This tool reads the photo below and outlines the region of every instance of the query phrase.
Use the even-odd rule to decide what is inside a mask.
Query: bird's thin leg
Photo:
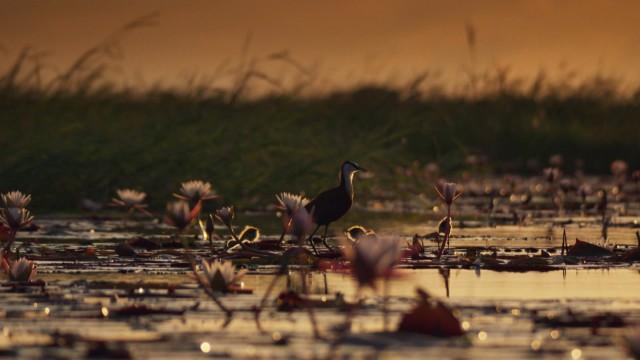
[[[308,240],[312,248],[315,255],[318,255],[318,252],[313,241],[313,237],[318,230],[320,226],[321,225],[317,225],[317,226],[310,236],[309,235]]]
[[[324,234],[322,240],[322,241],[324,245],[328,250],[332,252],[334,251],[332,247],[328,244],[327,240],[327,236],[329,224],[325,225]]]

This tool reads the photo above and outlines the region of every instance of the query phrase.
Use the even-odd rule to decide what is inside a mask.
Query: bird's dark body
[[[324,234],[322,238],[323,243],[330,251],[334,251],[327,242],[328,225],[344,216],[350,209],[353,203],[353,177],[357,171],[366,171],[353,162],[347,161],[342,164],[340,174],[340,182],[339,186],[328,190],[321,193],[308,203],[304,208],[312,214],[313,221],[316,225],[315,229],[308,238],[316,256],[318,253],[313,241],[313,237],[320,227],[324,225]]]
[[[306,210],[310,212],[312,211],[314,222],[318,225],[327,225],[339,219],[346,214],[351,207],[353,202],[351,197],[342,184],[338,187],[330,189],[321,193],[305,206]]]

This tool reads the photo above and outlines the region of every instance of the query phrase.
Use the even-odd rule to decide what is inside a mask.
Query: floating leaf
[[[598,257],[611,256],[613,255],[612,251],[601,246],[596,245],[582,240],[576,239],[575,245],[568,249],[567,255],[571,256],[580,257]]]
[[[420,302],[410,311],[402,316],[398,329],[399,332],[408,332],[424,334],[437,337],[457,337],[465,334],[458,319],[448,307],[443,302],[430,298],[427,293],[422,290],[418,289],[418,293],[421,298]]]

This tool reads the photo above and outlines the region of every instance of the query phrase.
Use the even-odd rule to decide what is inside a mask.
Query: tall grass
[[[73,210],[81,197],[106,200],[118,186],[133,186],[149,192],[152,206],[160,208],[181,181],[196,177],[211,181],[227,201],[245,206],[264,205],[272,200],[272,194],[279,191],[304,191],[311,195],[335,183],[339,163],[346,159],[356,160],[377,175],[358,184],[363,197],[379,196],[387,189],[398,189],[404,180],[396,176],[396,168],[437,162],[448,175],[469,169],[464,160],[469,155],[482,155],[490,161],[477,171],[490,172],[531,171],[526,165],[531,158],[543,163],[554,153],[564,154],[570,172],[573,160],[584,159],[586,172],[606,172],[610,161],[620,157],[639,167],[640,161],[637,130],[640,117],[640,91],[623,91],[615,79],[599,76],[578,82],[566,77],[552,81],[542,74],[531,80],[513,78],[506,67],[473,73],[473,90],[445,91],[424,72],[404,86],[366,85],[348,90],[312,96],[301,94],[318,76],[284,51],[261,58],[246,57],[235,69],[233,85],[223,89],[209,83],[178,90],[154,88],[142,92],[120,87],[108,80],[109,62],[118,56],[119,42],[126,33],[151,24],[154,17],[144,17],[128,24],[85,53],[51,81],[43,81],[41,55],[26,48],[0,76],[0,143],[4,152],[0,160],[0,191],[16,188],[35,194],[35,207],[44,210]],[[297,83],[285,85],[261,69],[263,61],[283,61],[299,69],[301,76]],[[256,98],[251,87],[267,84],[271,90]]]

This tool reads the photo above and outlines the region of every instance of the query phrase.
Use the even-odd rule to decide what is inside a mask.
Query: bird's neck
[[[353,201],[354,195],[353,184],[353,180],[355,173],[356,172],[350,171],[344,171],[344,169],[341,173],[341,178],[340,187],[345,190],[349,196]]]

